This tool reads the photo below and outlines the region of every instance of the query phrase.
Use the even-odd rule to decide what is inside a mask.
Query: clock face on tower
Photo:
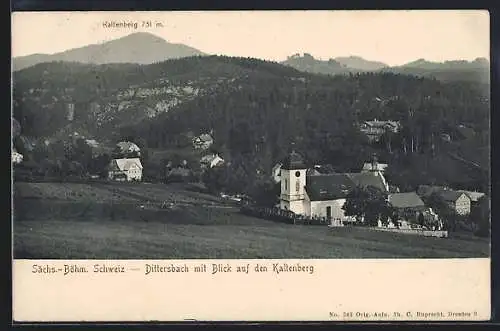
[[[298,171],[296,171],[295,174],[296,177],[300,177],[300,172]]]

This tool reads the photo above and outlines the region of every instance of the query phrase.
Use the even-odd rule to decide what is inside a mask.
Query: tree
[[[387,224],[389,218],[393,216],[395,211],[390,207],[387,201],[387,195],[377,188],[369,186],[370,187],[362,188],[358,187],[349,192],[346,198],[346,201],[343,208],[347,216],[353,216],[359,219],[363,218],[366,225],[377,225],[378,221],[380,220]]]
[[[73,153],[71,159],[73,161],[80,163],[84,170],[82,171],[88,171],[89,167],[90,168],[93,156],[92,153],[92,148],[88,145],[84,139],[80,138],[74,142],[73,146]]]
[[[202,175],[202,181],[205,185],[210,193],[215,194],[220,192],[224,188],[225,176],[225,172],[223,167],[213,167],[215,168],[210,168],[205,171]]]
[[[111,161],[111,156],[108,154],[102,154],[92,159],[92,161],[89,170],[90,173],[99,175],[100,178],[106,178],[107,176],[108,167]]]
[[[422,225],[420,226],[424,226],[426,222],[425,223],[425,218],[423,214],[424,213],[419,213],[417,219],[417,224]]]
[[[254,183],[249,190],[249,195],[257,205],[268,207],[273,207],[277,204],[279,200],[280,188],[280,184],[277,184],[270,180],[262,180],[254,182]]]

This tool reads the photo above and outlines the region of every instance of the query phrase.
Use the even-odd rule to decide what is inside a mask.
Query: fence
[[[246,205],[240,208],[240,212],[244,214],[256,217],[290,224],[315,225],[326,225],[329,223],[327,219],[321,219],[308,217],[296,214],[290,211],[281,209],[276,207],[262,207]]]

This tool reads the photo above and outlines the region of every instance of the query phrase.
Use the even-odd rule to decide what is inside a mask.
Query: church
[[[288,210],[300,215],[315,218],[326,218],[333,225],[341,225],[345,222],[354,218],[346,216],[342,208],[346,200],[347,195],[354,187],[362,187],[373,186],[385,192],[389,192],[389,188],[375,157],[372,161],[372,167],[367,172],[365,168],[361,173],[333,173],[323,174],[316,171],[309,171],[301,155],[293,151],[285,158],[281,168],[281,172],[280,176],[281,180],[280,209]]]

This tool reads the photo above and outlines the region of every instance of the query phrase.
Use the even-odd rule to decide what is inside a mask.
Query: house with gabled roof
[[[462,192],[451,190],[443,190],[437,193],[448,205],[452,209],[459,215],[465,215],[470,214],[471,206],[471,201],[468,195]]]
[[[291,211],[296,214],[316,218],[325,218],[335,225],[341,225],[346,221],[352,221],[352,217],[347,217],[343,209],[348,194],[356,187],[366,187],[371,186],[377,188],[383,192],[388,193],[389,190],[388,185],[383,175],[380,171],[376,170],[364,173],[330,173],[324,174],[317,172],[311,172],[305,164],[301,156],[293,150],[285,159],[282,163],[281,170],[281,191],[279,208],[285,210]]]
[[[417,192],[421,197],[425,198],[429,198],[431,195],[436,194],[455,212],[460,215],[466,215],[470,213],[471,207],[471,201],[473,200],[470,193],[466,191],[455,190],[445,187],[436,186],[420,185],[418,188]],[[474,195],[474,197],[481,196],[479,195]]]
[[[485,197],[485,193],[474,191],[459,190],[458,192],[460,192],[464,193],[470,198],[471,202],[471,203],[475,203],[479,201],[484,195]]]
[[[216,153],[212,153],[204,156],[200,159],[200,166],[202,169],[213,168],[221,165],[224,163],[224,159],[221,157]]]
[[[213,138],[210,134],[206,133],[205,133],[200,135],[193,138],[192,140],[193,146],[195,149],[204,150],[208,149],[214,142]]]
[[[142,179],[143,167],[139,158],[123,158],[121,159],[113,159],[110,163],[108,169],[108,178],[112,180],[122,180],[124,179],[128,181],[141,181]]]

